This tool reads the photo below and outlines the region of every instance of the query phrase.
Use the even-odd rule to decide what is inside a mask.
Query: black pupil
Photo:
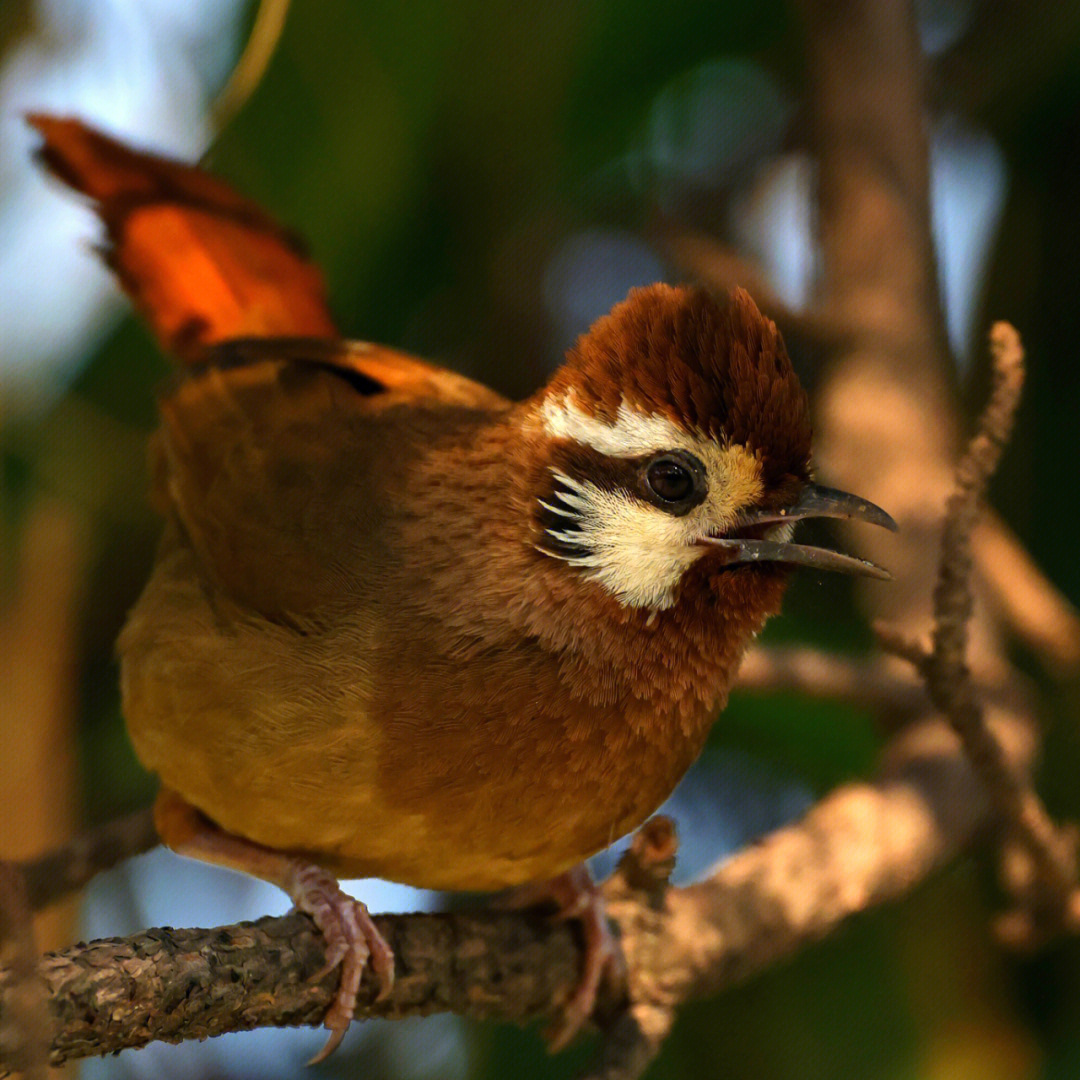
[[[685,466],[672,459],[661,459],[650,466],[647,473],[648,483],[653,492],[660,498],[670,502],[682,501],[693,493],[694,483],[692,474]]]

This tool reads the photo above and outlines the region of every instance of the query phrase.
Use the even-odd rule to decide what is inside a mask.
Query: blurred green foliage
[[[651,191],[622,167],[637,145],[657,93],[704,61],[724,57],[757,59],[796,102],[800,92],[799,30],[780,0],[676,0],[663,6],[638,0],[563,0],[532,6],[469,0],[326,0],[294,4],[280,49],[254,99],[217,141],[209,164],[306,238],[328,281],[342,331],[435,356],[510,393],[527,393],[557,360],[560,347],[542,303],[544,270],[559,243],[576,230],[604,223],[643,235],[656,210]],[[874,913],[807,953],[724,997],[686,1010],[652,1077],[666,1078],[1001,1078],[1080,1077],[1080,945],[1072,942],[1028,963],[999,959],[986,930],[993,889],[968,865],[931,882],[902,907]],[[1080,395],[1076,349],[1080,303],[1080,44],[1073,39],[1022,99],[982,98],[976,114],[1003,146],[1011,173],[1011,196],[990,271],[985,318],[1009,317],[1022,329],[1032,361],[1017,439],[994,486],[994,501],[1067,595],[1080,599],[1080,561],[1076,557]],[[158,524],[145,506],[142,445],[153,424],[153,395],[168,369],[141,328],[129,318],[91,359],[68,393],[43,416],[1,427],[5,532],[10,539],[32,492],[47,490],[86,508],[95,524],[93,574],[82,633],[82,756],[86,818],[95,821],[148,800],[152,787],[128,748],[119,716],[112,642],[150,564]],[[818,791],[872,769],[878,738],[869,717],[839,706],[737,696],[716,731],[710,753],[738,744]],[[843,583],[801,583],[772,635],[840,648],[865,648],[868,634],[853,618]],[[1044,780],[1056,812],[1080,819],[1080,687],[1048,687],[1049,747]],[[489,1027],[473,1031],[483,1076],[525,1079],[570,1076],[582,1052],[549,1059],[532,1033]],[[964,394],[975,402],[986,385],[979,359]],[[361,1066],[339,1055],[325,1069],[342,1075]]]

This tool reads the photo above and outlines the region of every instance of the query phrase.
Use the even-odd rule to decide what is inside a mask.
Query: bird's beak
[[[826,549],[738,534],[747,530],[759,531],[761,527],[808,518],[833,518],[863,521],[896,531],[898,527],[890,515],[877,506],[857,496],[808,482],[794,502],[784,507],[744,512],[735,528],[720,536],[704,538],[702,542],[721,549],[729,555],[726,563],[778,562],[861,575],[881,579],[891,579],[889,572],[868,561]]]

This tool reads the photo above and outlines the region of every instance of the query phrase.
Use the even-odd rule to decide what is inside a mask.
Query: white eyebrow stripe
[[[575,392],[571,389],[561,396],[545,398],[541,408],[541,417],[545,432],[552,437],[576,441],[611,457],[632,457],[659,450],[680,448],[692,450],[696,443],[694,437],[660,414],[646,414],[630,408],[624,402],[620,404],[614,423],[610,425],[579,408]]]

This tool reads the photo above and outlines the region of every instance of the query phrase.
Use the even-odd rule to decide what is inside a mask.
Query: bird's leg
[[[309,1063],[321,1062],[339,1045],[353,1017],[362,973],[369,962],[381,984],[380,1000],[390,992],[394,978],[394,958],[392,950],[376,928],[365,906],[343,892],[334,876],[322,868],[301,858],[277,852],[222,830],[172,790],[162,788],[155,806],[155,823],[163,842],[177,853],[253,875],[274,884],[286,891],[298,909],[310,915],[326,941],[326,964],[311,980],[316,982],[340,965],[341,977],[338,991],[323,1020],[331,1033],[324,1047]]]
[[[552,1053],[565,1048],[574,1038],[592,1014],[601,980],[606,969],[618,970],[622,964],[622,953],[608,923],[604,900],[586,865],[582,863],[555,878],[516,887],[500,898],[500,906],[519,909],[553,901],[558,907],[555,918],[561,920],[574,919],[581,924],[584,940],[584,953],[581,977],[572,995],[561,1009],[561,1016],[544,1033]]]

